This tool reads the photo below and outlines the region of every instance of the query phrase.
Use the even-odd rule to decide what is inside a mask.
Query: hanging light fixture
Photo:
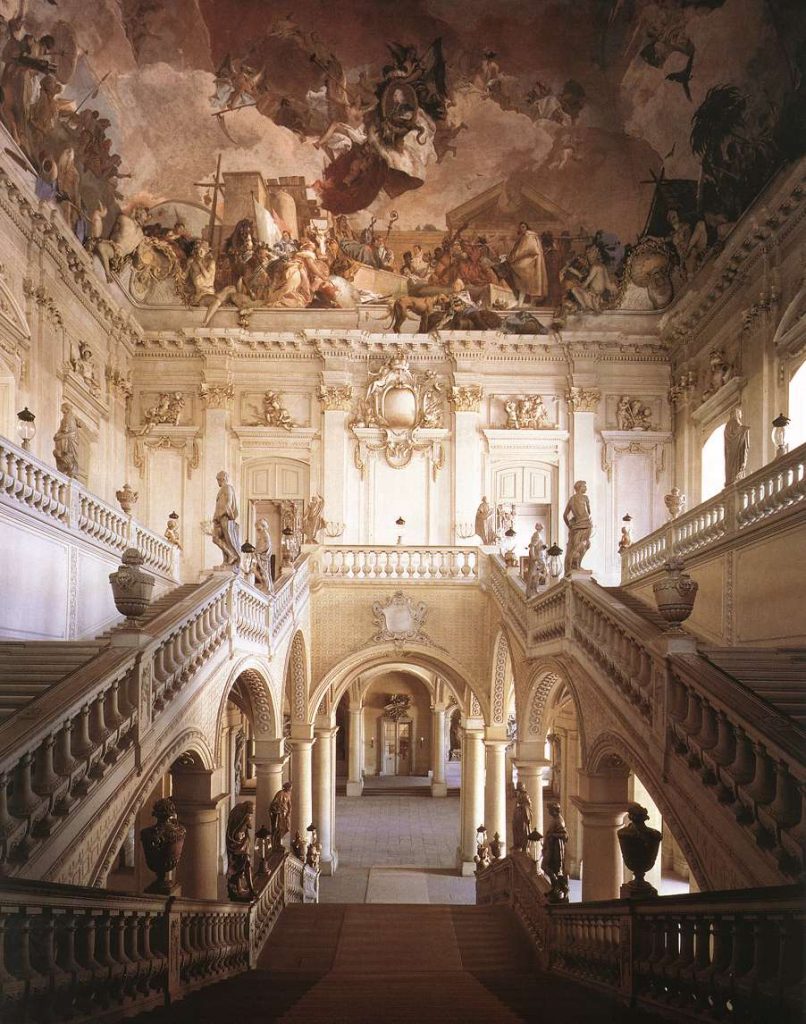
[[[30,443],[36,433],[35,416],[26,406],[23,410],[17,413],[17,433],[21,441],[21,445],[24,450],[30,451]]]
[[[563,572],[563,564],[562,560],[563,550],[554,540],[551,545],[547,550],[547,562],[549,574],[553,580],[559,579]]]
[[[240,549],[242,554],[242,570],[245,576],[250,578],[254,567],[254,557],[256,549],[248,540],[242,544]]]
[[[791,421],[782,411],[773,421],[772,439],[776,449],[775,457],[778,458],[788,453],[789,447],[786,435],[787,428]]]
[[[517,563],[514,551],[516,540],[516,532],[511,525],[504,533],[504,538],[507,538],[501,543],[504,550],[504,562],[509,567],[514,567]]]
[[[395,521],[395,525],[397,532],[396,545],[403,545],[406,528],[406,520],[400,515]]]

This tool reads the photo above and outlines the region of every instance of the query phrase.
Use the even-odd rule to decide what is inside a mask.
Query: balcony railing
[[[477,903],[510,904],[530,936],[541,968],[612,993],[619,1001],[679,1020],[713,1020],[774,1021],[778,1024],[794,1024],[803,1020],[804,946],[804,909],[802,888],[794,887],[699,893],[685,896],[558,905],[547,902],[548,881],[537,872],[534,862],[520,853],[494,863],[477,875]]]
[[[723,541],[731,539],[762,523],[777,522],[794,509],[806,509],[806,445],[802,445],[744,479],[732,484],[715,497],[704,502],[634,543],[622,553],[622,586],[633,582],[658,570],[671,555],[688,556],[713,547]]]
[[[138,523],[132,518],[85,489],[78,481],[64,475],[5,438],[0,437],[0,502],[34,515],[39,519],[88,539],[118,557],[128,547],[137,547],[143,555],[145,568],[164,578],[176,581],[179,577],[179,549],[164,538]]]
[[[292,856],[275,854],[266,876],[255,879],[260,888],[258,898],[250,905],[108,892],[101,889],[4,879],[0,917],[0,1019],[12,1024],[23,1021],[114,1020],[173,1002],[194,989],[240,974],[256,964],[257,958],[285,904],[302,901],[300,878],[304,866]]]
[[[477,583],[479,579],[480,558],[478,550],[472,547],[343,545],[327,545],[319,549],[316,559],[319,574],[322,578],[334,580],[385,582],[391,581],[410,582],[436,581],[458,583]]]

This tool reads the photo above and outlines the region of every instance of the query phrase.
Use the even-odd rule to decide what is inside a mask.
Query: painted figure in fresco
[[[574,485],[574,493],[569,499],[563,514],[563,519],[569,531],[565,561],[565,574],[569,575],[572,570],[580,569],[583,557],[590,547],[590,540],[593,529],[590,502],[587,496],[587,485],[585,481],[577,481]]]
[[[238,509],[234,487],[229,483],[228,474],[222,470],[216,477],[219,486],[214,513],[212,520],[213,526],[212,540],[214,544],[220,548],[223,556],[222,567],[229,567],[236,571],[240,563],[240,532],[238,522]]]
[[[508,256],[508,263],[512,274],[513,286],[518,305],[523,305],[528,298],[537,303],[548,295],[548,284],[545,261],[539,235],[530,229],[528,223],[522,221],[518,227],[517,237]]]

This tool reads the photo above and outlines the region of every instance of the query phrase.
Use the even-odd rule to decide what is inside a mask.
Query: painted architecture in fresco
[[[491,0],[414,0],[393,10],[382,0],[352,0],[326,16],[314,0],[285,5],[267,0],[94,0],[91,13],[83,0],[3,0],[0,108],[7,152],[33,175],[42,202],[53,206],[97,260],[99,273],[116,280],[140,303],[199,306],[207,324],[229,308],[246,323],[252,308],[344,308],[387,303],[400,330],[393,303],[427,302],[431,328],[504,329],[538,334],[584,311],[664,308],[678,287],[719,251],[737,218],[776,170],[802,154],[806,140],[804,6],[790,0],[580,0],[514,1],[502,20]]]

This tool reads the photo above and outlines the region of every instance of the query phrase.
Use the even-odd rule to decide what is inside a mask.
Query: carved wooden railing
[[[294,616],[309,598],[309,580],[305,555],[294,572],[283,578],[274,595],[267,597],[239,577],[213,575],[176,603],[136,630],[122,629],[109,646],[0,726],[0,874],[18,872],[90,797],[121,758],[134,758],[158,715],[162,721],[182,691],[236,652],[258,652],[270,655],[292,627]],[[277,603],[285,609],[279,619],[272,614]]]
[[[806,445],[802,445],[742,480],[729,486],[713,498],[697,506],[634,543],[622,553],[622,584],[631,583],[658,570],[672,553],[685,556],[704,551],[762,524],[777,528],[781,517],[806,508]]]
[[[320,548],[316,558],[319,575],[325,579],[356,581],[413,582],[432,581],[477,583],[479,579],[479,552],[473,547],[427,546],[328,545]]]
[[[137,547],[143,555],[145,568],[168,580],[179,580],[179,548],[85,489],[79,482],[60,473],[4,437],[0,437],[0,501],[9,506],[33,515],[40,519],[89,539],[109,552],[119,556],[127,547]]]
[[[611,993],[618,1001],[660,1013],[669,1019],[698,1020],[776,1021],[780,1024],[795,1024],[803,1019],[803,987],[806,976],[804,954],[804,891],[800,886],[702,893],[637,901],[620,900],[575,904],[551,904],[547,899],[549,884],[528,857],[517,854],[493,863],[477,875],[477,903],[511,905],[531,939],[539,967]]]
[[[179,898],[115,893],[92,888],[3,879],[0,903],[0,1018],[5,1022],[117,1019],[177,1000],[196,988],[237,975],[253,967],[284,906],[302,899],[287,883],[289,857],[279,854],[270,861],[268,875],[257,880],[261,887],[257,899],[249,905]]]

